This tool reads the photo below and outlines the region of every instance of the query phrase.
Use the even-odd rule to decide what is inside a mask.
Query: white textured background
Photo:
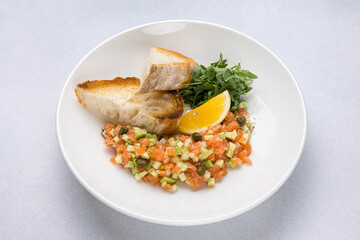
[[[76,1],[72,0],[54,1],[28,1],[2,0],[0,4],[0,180],[0,239],[208,239],[360,239],[360,44],[360,2],[355,0],[329,1],[218,1],[169,1]],[[262,205],[238,217],[215,224],[192,227],[170,227],[143,222],[126,216],[111,209],[94,198],[74,178],[63,159],[57,144],[55,129],[56,104],[63,86],[70,72],[84,55],[105,39],[126,29],[141,24],[168,19],[190,19],[208,21],[236,29],[260,41],[282,59],[298,81],[307,105],[308,115],[308,136],[303,154],[295,171],[282,188]]]

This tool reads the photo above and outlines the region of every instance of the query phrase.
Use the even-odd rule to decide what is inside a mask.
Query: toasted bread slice
[[[141,91],[160,90],[174,90],[179,89],[185,87],[184,83],[188,83],[192,80],[191,72],[194,67],[195,63],[193,59],[186,57],[176,52],[156,47],[151,48],[141,80]]]
[[[183,113],[184,105],[182,98],[176,91],[153,91],[146,93],[142,93],[138,91],[140,86],[140,80],[134,77],[130,78],[118,78],[111,80],[103,80],[87,81],[77,85],[75,92],[79,102],[86,108],[99,110],[111,120],[116,121],[123,125],[129,125],[133,127],[145,128],[149,132],[160,134],[160,135],[172,133],[177,127]]]

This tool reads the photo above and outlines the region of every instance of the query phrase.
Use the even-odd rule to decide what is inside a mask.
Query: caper
[[[194,141],[198,141],[202,140],[202,136],[198,133],[196,132],[191,135],[191,136]]]
[[[241,127],[245,125],[246,121],[246,118],[245,117],[241,115],[242,116],[238,116],[236,120],[237,120],[237,121]]]
[[[128,128],[126,127],[122,127],[119,132],[119,135],[126,134],[128,132]]]
[[[206,171],[206,167],[203,165],[199,165],[197,168],[197,173],[201,176],[203,176],[204,175]]]
[[[141,168],[147,168],[148,166],[148,162],[146,160],[142,159],[138,159],[136,162],[136,165]]]

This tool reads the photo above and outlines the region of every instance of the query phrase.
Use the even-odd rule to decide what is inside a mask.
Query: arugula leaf
[[[246,82],[251,82],[258,77],[249,71],[241,69],[240,63],[232,67],[228,68],[227,60],[223,58],[222,52],[220,55],[220,59],[216,62],[210,64],[210,66],[206,67],[202,65],[196,64],[192,72],[192,80],[185,89],[180,90],[180,91],[185,103],[191,105],[192,108],[196,108],[222,92],[228,89],[231,99],[231,106],[230,110],[233,111],[237,110],[241,101],[241,95],[244,95],[252,89]]]

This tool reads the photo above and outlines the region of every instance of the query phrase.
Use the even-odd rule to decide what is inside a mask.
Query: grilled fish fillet
[[[188,83],[192,80],[191,72],[195,65],[195,61],[176,52],[156,47],[152,47],[148,56],[141,80],[141,91],[160,90],[174,90],[179,89],[185,87],[184,83]]]
[[[126,78],[118,77],[112,80],[103,80],[87,81],[77,85],[75,92],[79,102],[86,108],[100,110],[105,116],[118,122],[122,125],[130,125],[136,127],[144,128],[148,131],[162,135],[171,133],[176,129],[178,125],[184,110],[184,105],[182,97],[175,91],[161,91],[139,92],[140,80],[134,77]]]

